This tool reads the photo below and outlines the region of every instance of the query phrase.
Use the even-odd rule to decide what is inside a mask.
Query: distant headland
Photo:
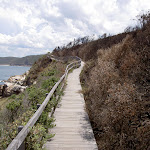
[[[44,55],[29,55],[31,56],[21,57],[22,58],[16,57],[0,57],[0,65],[3,66],[30,66],[41,57]]]

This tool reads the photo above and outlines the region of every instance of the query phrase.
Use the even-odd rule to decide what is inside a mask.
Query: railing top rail
[[[20,146],[26,137],[29,132],[36,122],[45,108],[48,102],[59,85],[67,75],[69,70],[73,68],[73,65],[70,69],[69,67],[70,65],[75,64],[78,62],[79,63],[81,63],[81,60],[78,56],[79,60],[71,63],[67,65],[65,73],[60,79],[53,87],[41,105],[31,118],[28,122],[18,134],[9,145],[6,150],[17,150]]]

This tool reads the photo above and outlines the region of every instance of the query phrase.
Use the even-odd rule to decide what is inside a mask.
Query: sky
[[[13,56],[17,57],[21,57],[29,55],[33,55],[44,54],[53,50],[57,46],[61,46],[68,43],[76,38],[80,37],[96,35],[101,35],[105,33],[109,34],[116,34],[124,31],[126,27],[133,25],[137,22],[132,19],[135,19],[137,15],[146,12],[150,9],[150,0],[0,0],[0,57]]]

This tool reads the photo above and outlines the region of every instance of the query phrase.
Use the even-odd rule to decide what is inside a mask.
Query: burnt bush
[[[87,111],[89,115],[94,131],[97,141],[99,149],[118,149],[116,150],[125,149],[148,149],[150,144],[149,142],[150,132],[147,132],[150,128],[149,108],[145,106],[148,102],[141,98],[144,93],[139,91],[139,87],[145,89],[146,87],[139,84],[139,78],[141,78],[141,74],[146,75],[141,69],[145,66],[143,60],[139,54],[140,53],[134,50],[137,45],[136,40],[131,36],[127,36],[122,42],[107,49],[100,49],[97,54],[98,58],[96,61],[91,62],[91,61],[87,63],[81,75],[81,81],[83,85],[83,90],[85,98]]]
[[[61,49],[56,49],[53,51],[53,55],[61,57],[64,56],[78,56],[84,60],[85,61],[89,61],[87,60],[93,59],[93,60],[97,58],[97,51],[101,48],[105,48],[103,49],[107,48],[111,47],[111,46],[120,42],[126,37],[127,33],[123,33],[121,34],[120,34],[108,37],[101,39],[99,39],[95,41],[90,41],[86,43],[80,45],[76,45],[69,48],[64,48],[60,50]]]
[[[148,13],[138,17],[137,19],[140,25],[133,28],[127,30],[123,33],[116,35],[107,37],[93,41],[88,42],[80,45],[76,45],[69,48],[64,48],[61,50],[55,50],[52,54],[59,56],[63,56],[76,55],[82,58],[86,63],[81,75],[81,82],[83,86],[83,92],[86,104],[86,108],[90,118],[99,149],[109,150],[113,149],[120,150],[128,150],[132,149],[141,150],[145,150],[150,149],[150,103],[149,98],[150,88],[150,63],[149,59],[150,55],[150,13]]]

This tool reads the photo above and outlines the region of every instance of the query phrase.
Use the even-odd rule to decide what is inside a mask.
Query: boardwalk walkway
[[[76,69],[71,73],[68,75],[67,82],[67,86],[64,92],[64,96],[62,96],[62,101],[61,99],[60,107],[56,109],[54,114],[56,121],[55,120],[56,126],[50,132],[55,134],[51,141],[47,141],[46,145],[45,143],[45,148],[48,150],[98,150],[91,126],[89,120],[87,113],[85,111],[85,104],[83,96],[80,92],[81,88],[80,82],[79,79],[79,75],[81,71],[83,66],[83,61],[82,64],[80,68]]]

